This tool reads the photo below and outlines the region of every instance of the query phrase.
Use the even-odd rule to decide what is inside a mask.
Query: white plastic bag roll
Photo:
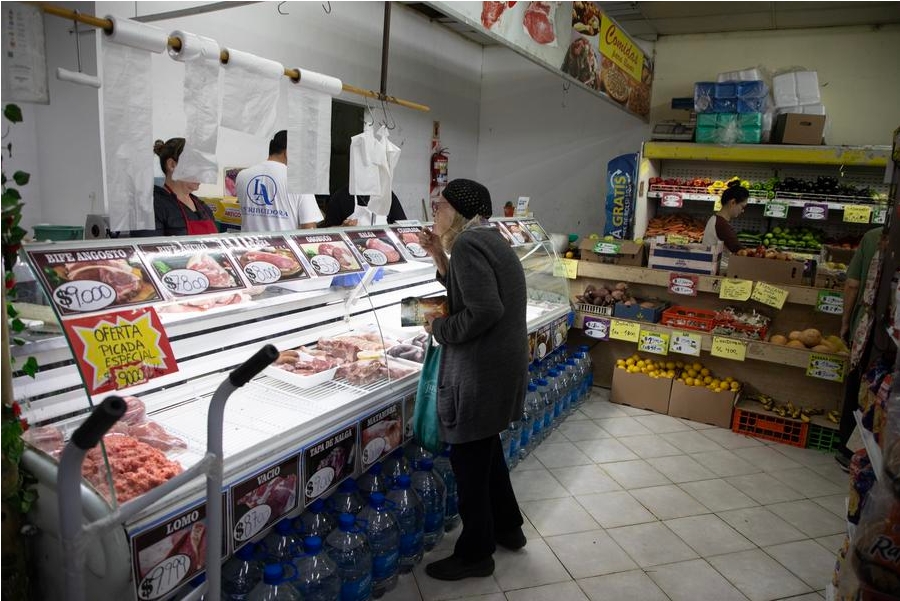
[[[225,76],[223,85],[221,126],[258,136],[269,136],[274,128],[277,106],[284,69],[280,63],[240,51],[228,49],[229,59],[223,68]]]
[[[311,71],[302,70],[300,81],[289,85],[288,98],[288,139],[289,143],[288,164],[288,191],[296,194],[328,194],[330,190],[329,184],[330,166],[332,97],[342,92],[342,84],[339,79]]]
[[[165,31],[157,27],[125,18],[108,15],[105,17],[113,22],[113,31],[105,36],[111,42],[154,53],[161,53],[167,50],[168,36]]]

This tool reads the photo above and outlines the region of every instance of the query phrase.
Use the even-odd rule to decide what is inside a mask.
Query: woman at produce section
[[[165,142],[157,140],[154,145],[154,152],[159,158],[161,168],[165,176],[164,186],[154,186],[154,198],[155,230],[131,231],[132,236],[173,236],[214,234],[218,233],[212,210],[192,193],[199,188],[199,183],[173,179],[173,173],[185,145],[185,138],[172,138]]]
[[[705,228],[702,243],[706,245],[715,245],[722,241],[726,249],[732,253],[740,251],[743,247],[730,223],[730,221],[740,216],[744,211],[749,200],[749,190],[743,187],[738,179],[729,182],[721,197],[721,208],[716,214],[709,218]]]
[[[426,573],[435,579],[450,580],[491,575],[495,569],[492,556],[497,544],[516,551],[527,543],[521,528],[523,522],[503,456],[499,433],[522,414],[528,363],[525,276],[520,262],[506,241],[485,219],[493,213],[488,189],[472,180],[458,179],[450,182],[432,208],[435,216],[433,230],[420,233],[420,244],[436,262],[439,280],[447,288],[448,316],[431,318],[426,328],[443,347],[438,389],[438,410],[442,439],[451,444],[451,464],[457,480],[462,530],[451,556],[426,565]]]

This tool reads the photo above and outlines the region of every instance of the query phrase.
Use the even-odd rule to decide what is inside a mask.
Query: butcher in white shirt
[[[318,221],[322,219],[314,194],[292,194],[287,191],[287,130],[282,130],[275,135],[270,143],[268,159],[257,165],[241,170],[236,179],[235,188],[241,211],[242,221],[241,231],[256,232],[279,231],[315,228]]]

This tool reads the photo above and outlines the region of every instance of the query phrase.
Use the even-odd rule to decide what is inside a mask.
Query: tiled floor
[[[847,478],[829,454],[757,440],[721,429],[606,402],[606,390],[596,389],[591,399],[510,474],[526,523],[527,547],[516,553],[498,549],[494,576],[448,583],[426,577],[423,564],[450,554],[458,529],[443,540],[410,575],[401,576],[397,588],[383,597],[387,601],[632,601],[770,601],[777,600],[812,601],[823,598],[845,530],[844,501]]]

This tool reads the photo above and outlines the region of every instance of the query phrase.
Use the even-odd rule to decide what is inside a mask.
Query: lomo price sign
[[[843,382],[844,378],[845,364],[844,360],[825,355],[815,353],[811,353],[810,356],[806,374],[808,376],[836,382]]]
[[[803,205],[802,219],[816,221],[824,221],[828,219],[828,214],[829,210],[827,204],[817,203],[807,203]]]
[[[817,295],[816,311],[828,314],[837,315],[843,315],[843,296],[841,292],[821,291]]]
[[[287,459],[257,472],[233,486],[231,490],[232,516],[233,522],[230,529],[233,539],[233,548],[238,548],[281,517],[292,511],[297,505],[299,478],[299,455],[293,455]]]
[[[661,355],[667,355],[669,347],[669,334],[661,332],[646,330],[641,330],[638,345],[638,350]]]
[[[583,323],[583,334],[589,337],[600,340],[608,340],[610,337],[610,324],[611,320],[607,318],[585,316]]]
[[[699,279],[697,275],[689,275],[674,273],[670,273],[668,289],[670,293],[687,296],[697,296],[699,283]]]

